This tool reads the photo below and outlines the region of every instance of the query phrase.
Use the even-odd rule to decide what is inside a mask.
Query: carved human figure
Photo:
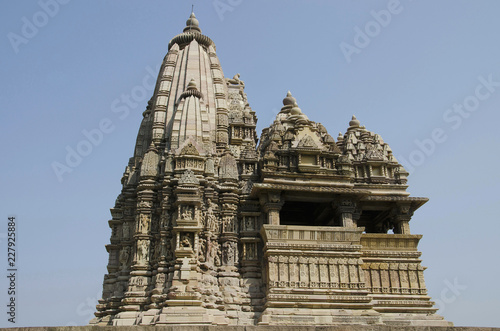
[[[201,262],[205,262],[206,260],[206,240],[202,238],[200,238],[199,243],[198,260]]]
[[[207,218],[207,213],[206,211],[202,211],[201,213],[201,217],[199,219],[199,226],[203,227],[201,228],[206,228]]]
[[[218,242],[213,242],[213,250],[212,250],[214,262],[215,266],[219,266],[221,265],[220,256],[220,246]]]
[[[130,254],[129,247],[127,246],[125,248],[124,246],[120,252],[119,259],[119,260],[122,270],[126,269],[127,264],[129,259]]]
[[[227,265],[231,266],[235,265],[235,259],[237,255],[237,253],[235,245],[236,243],[227,241],[223,244],[224,252],[224,264]]]
[[[235,254],[234,249],[232,244],[230,243],[227,247],[227,264],[230,265],[234,265],[234,258]]]
[[[184,234],[181,238],[180,245],[181,247],[188,248],[192,248],[191,242],[190,238],[188,234]]]
[[[208,204],[207,210],[205,213],[205,223],[207,230],[215,232],[217,232],[218,228],[217,220],[215,215],[214,212],[214,208],[215,204],[211,202],[211,199],[207,199],[207,206]]]
[[[193,214],[191,208],[192,207],[187,206],[185,207],[184,208],[182,214],[182,219],[186,221],[189,221],[193,219]]]
[[[166,238],[163,237],[161,240],[161,246],[160,253],[162,257],[166,257],[167,251],[167,242]]]
[[[149,229],[150,224],[148,215],[140,214],[139,219],[140,217],[139,231],[142,233],[148,233],[150,228]]]
[[[158,261],[159,256],[160,252],[160,248],[158,244],[156,242],[152,242],[151,245],[152,254],[153,258],[153,261]]]
[[[254,164],[250,164],[252,163],[248,164],[247,165],[247,169],[246,174],[253,174],[255,170],[254,169]]]
[[[254,218],[252,217],[245,217],[245,226],[246,230],[253,230],[254,228]]]
[[[122,236],[124,239],[128,239],[130,234],[130,227],[128,222],[124,222],[123,224],[122,231]]]
[[[169,226],[170,221],[170,217],[168,213],[168,212],[165,211],[163,215],[161,217],[161,228],[165,228]]]
[[[213,263],[214,261],[213,251],[214,249],[214,244],[212,240],[211,240],[209,236],[206,241],[206,261],[209,263]]]
[[[223,218],[223,231],[226,232],[235,232],[235,227],[234,216],[227,216]]]
[[[144,240],[143,240],[138,243],[138,262],[142,264],[142,263],[146,262],[149,255],[149,249],[148,242]]]
[[[247,243],[246,246],[246,259],[251,260],[257,259],[256,258],[256,244],[254,243]]]

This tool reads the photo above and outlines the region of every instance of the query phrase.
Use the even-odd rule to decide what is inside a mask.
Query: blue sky
[[[109,241],[109,211],[121,189],[120,179],[133,149],[140,121],[170,39],[182,31],[193,4],[203,32],[214,40],[224,73],[228,78],[240,72],[251,105],[259,118],[258,133],[273,120],[287,91],[291,90],[303,112],[312,120],[323,123],[333,137],[344,132],[353,113],[369,130],[380,134],[411,173],[409,180],[411,195],[430,197],[430,201],[415,213],[411,223],[412,232],[425,235],[420,243],[427,286],[442,315],[459,326],[500,326],[500,300],[498,244],[500,229],[498,213],[500,174],[496,168],[500,162],[498,129],[500,98],[500,45],[498,41],[500,1],[385,1],[257,1],[253,0],[133,1],[75,0],[3,1],[0,13],[0,150],[2,155],[0,185],[0,236],[2,251],[1,268],[7,269],[6,252],[7,216],[17,216],[18,313],[16,326],[85,325],[91,317],[106,270],[107,254],[104,247]],[[0,283],[0,302],[8,303],[6,277]],[[66,165],[71,172],[55,174],[54,164]],[[13,326],[1,312],[0,327]],[[84,152],[80,158],[70,155],[77,150]]]

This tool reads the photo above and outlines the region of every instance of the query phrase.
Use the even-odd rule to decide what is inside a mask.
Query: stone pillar
[[[353,228],[357,227],[357,221],[361,215],[357,210],[357,204],[355,200],[347,198],[343,198],[341,199],[335,199],[332,204],[332,205],[335,210],[336,217],[340,220],[341,227]]]
[[[394,226],[393,232],[396,234],[410,234],[410,230],[409,223],[413,214],[413,209],[410,204],[398,204],[391,212],[391,221]]]
[[[267,223],[271,225],[280,225],[280,217],[279,213],[284,203],[284,199],[281,198],[281,191],[275,191],[273,192],[269,192],[265,195],[260,196],[260,202],[264,210],[267,214]]]

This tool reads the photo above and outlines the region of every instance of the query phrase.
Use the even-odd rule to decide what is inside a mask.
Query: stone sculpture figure
[[[240,74],[238,73],[235,75],[234,75],[232,79],[228,79],[228,82],[232,84],[238,85],[245,86],[244,82],[241,80],[240,79]]]
[[[168,211],[161,216],[160,222],[161,228],[165,228],[169,226],[170,224],[170,217],[168,213]]]
[[[143,214],[140,214],[140,226],[139,231],[142,233],[148,233],[150,228],[150,220],[148,216]]]
[[[192,207],[186,206],[185,206],[182,213],[182,219],[185,221],[189,221],[193,220],[193,212]]]
[[[191,240],[189,236],[189,235],[186,234],[182,236],[181,241],[180,243],[181,247],[188,248],[192,248]]]
[[[206,260],[206,240],[202,238],[199,241],[199,245],[198,260],[201,262],[205,262]]]
[[[140,264],[144,264],[146,262],[149,255],[149,247],[147,241],[143,240],[139,242],[138,251],[138,261]]]
[[[205,225],[207,230],[214,232],[218,232],[218,224],[217,219],[214,213],[214,208],[216,208],[216,204],[212,203],[211,199],[207,199],[207,210],[205,213]]]
[[[127,245],[125,248],[124,246],[120,252],[119,261],[121,265],[122,270],[126,269],[130,254],[130,249]]]
[[[124,239],[128,239],[130,234],[130,227],[128,223],[129,222],[125,222],[123,223],[122,232],[122,236]]]

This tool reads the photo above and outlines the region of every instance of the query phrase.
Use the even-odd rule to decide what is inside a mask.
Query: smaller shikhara
[[[224,77],[212,39],[202,34],[197,20],[192,13],[183,32],[172,39],[160,71],[154,94],[147,107],[138,135],[134,155],[130,160],[122,179],[123,189],[111,211],[108,274],[104,276],[103,295],[91,324],[106,325],[198,324],[227,325],[305,325],[372,324],[447,326],[451,324],[438,315],[427,293],[417,244],[422,235],[410,234],[409,222],[415,210],[426,202],[426,198],[410,197],[406,191],[408,174],[379,135],[366,130],[353,115],[346,133],[335,140],[322,125],[308,119],[289,91],[283,102],[283,106],[272,125],[264,130],[257,147],[256,115],[249,105],[239,73],[230,79]]]

